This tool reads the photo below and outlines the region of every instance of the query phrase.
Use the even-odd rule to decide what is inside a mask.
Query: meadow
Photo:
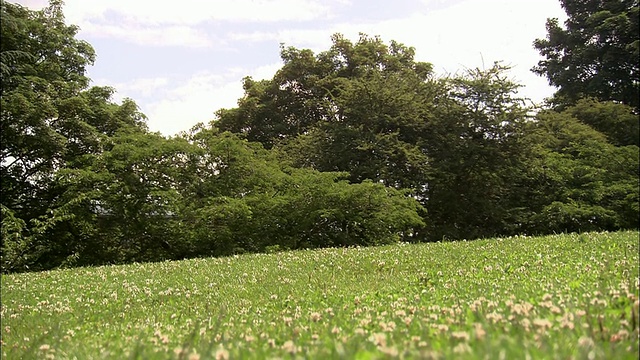
[[[638,359],[639,233],[635,232],[566,234],[540,237],[515,237],[468,241],[395,245],[367,248],[309,250],[155,263],[70,269],[2,276],[1,341],[3,359],[255,359],[271,358],[294,359],[395,359]]]

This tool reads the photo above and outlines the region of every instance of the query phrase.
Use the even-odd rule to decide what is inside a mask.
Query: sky
[[[213,120],[217,109],[236,107],[238,99],[243,96],[242,77],[250,76],[257,80],[271,78],[282,65],[280,57],[280,44],[320,52],[330,49],[332,33],[340,33],[355,42],[361,33],[380,37],[386,43],[394,40],[416,49],[415,60],[432,63],[436,75],[463,73],[465,69],[488,68],[496,61],[512,66],[509,76],[523,86],[518,94],[538,103],[555,92],[545,79],[529,71],[541,58],[532,44],[535,39],[546,37],[546,18],[567,19],[558,0],[244,0],[192,0],[170,1],[144,0],[65,0],[64,10],[67,23],[81,27],[77,37],[90,43],[97,53],[97,61],[87,70],[94,86],[113,86],[117,92],[113,100],[118,102],[126,97],[134,99],[148,119],[149,129],[170,136],[189,129],[196,124]],[[15,2],[35,10],[47,5],[48,0],[19,0]]]

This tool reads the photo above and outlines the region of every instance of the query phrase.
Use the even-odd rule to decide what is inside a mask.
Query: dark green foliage
[[[620,78],[614,91],[587,84],[585,91],[572,82],[557,93],[562,107],[535,112],[516,94],[519,85],[508,79],[507,68],[497,63],[488,69],[470,69],[461,75],[437,79],[428,63],[414,61],[414,49],[392,41],[388,46],[379,38],[362,34],[355,44],[337,34],[330,49],[316,55],[309,50],[281,47],[283,66],[271,80],[244,79],[245,95],[234,109],[219,109],[217,120],[171,138],[148,132],[144,117],[133,100],[112,103],[113,88],[88,86],[85,68],[95,60],[92,46],[75,38],[77,27],[65,25],[60,2],[54,0],[46,10],[36,12],[2,1],[1,71],[3,79],[0,97],[2,272],[50,269],[56,267],[151,261],[290,249],[376,245],[399,241],[428,241],[532,233],[638,228],[638,107],[627,100],[630,89]],[[623,24],[588,12],[599,5],[593,2],[579,6],[565,1],[564,6],[578,18],[596,16],[594,22]],[[542,62],[538,71],[552,71],[560,63]],[[622,76],[623,64],[601,76]],[[606,2],[609,15],[625,10]],[[552,27],[554,36],[575,36]],[[594,98],[568,98],[568,94],[590,95]]]
[[[284,66],[272,79],[258,82],[245,79],[245,95],[236,109],[221,110],[216,124],[276,151],[279,157],[293,166],[318,170],[347,172],[349,180],[355,183],[370,181],[409,191],[427,210],[421,213],[426,226],[412,235],[414,239],[430,240],[472,238],[531,232],[570,231],[635,227],[633,199],[638,197],[633,185],[637,175],[627,172],[633,165],[632,148],[622,148],[637,143],[637,117],[627,105],[582,100],[559,117],[572,119],[550,126],[546,119],[556,113],[544,112],[537,117],[516,94],[519,86],[507,78],[508,68],[497,63],[487,70],[471,69],[459,76],[437,79],[431,72],[430,65],[413,61],[413,49],[393,42],[388,46],[363,34],[355,45],[337,34],[330,49],[317,55],[308,50],[282,48]],[[579,147],[574,141],[584,142],[583,136],[598,138]]]
[[[560,26],[557,19],[548,19],[547,24],[547,39],[536,39],[534,46],[544,58],[533,71],[548,78],[550,84],[559,87],[554,101],[561,105],[573,105],[582,97],[592,97],[602,101],[613,100],[633,107],[637,115],[640,96],[640,47],[639,6],[637,0],[561,0],[561,4],[568,16],[564,29]]]
[[[432,178],[427,184],[426,199],[428,232],[427,238],[437,240],[444,238],[453,239],[485,237],[513,232],[514,210],[526,205],[526,199],[517,199],[518,188],[514,187],[522,178],[528,151],[526,144],[522,142],[526,122],[529,118],[523,100],[515,96],[518,85],[508,80],[505,75],[506,68],[497,63],[487,70],[468,70],[466,74],[445,80],[447,100],[438,106],[432,120],[428,122],[424,143],[425,150],[432,158]]]
[[[574,117],[575,108],[571,108],[561,113],[546,111],[539,114],[528,136],[530,141],[536,145],[531,149],[534,156],[528,171],[529,182],[525,182],[532,213],[529,219],[529,224],[524,227],[527,231],[536,233],[576,231],[586,231],[594,229],[603,229],[638,228],[638,184],[639,148],[634,145],[617,147],[607,142],[607,137]]]
[[[593,99],[581,99],[573,106],[568,108],[569,113],[581,122],[590,126],[596,130],[607,136],[607,141],[616,146],[624,146],[631,145],[640,146],[640,116],[634,113],[633,108],[625,105],[609,101],[604,103]]]
[[[1,1],[2,28],[1,55],[2,68],[0,132],[1,160],[1,202],[3,211],[2,266],[4,271],[48,268],[64,264],[75,265],[83,251],[100,250],[86,240],[98,232],[95,226],[95,216],[88,207],[93,193],[76,191],[67,178],[69,170],[92,172],[88,168],[91,158],[100,154],[110,146],[109,137],[119,132],[140,132],[145,130],[144,118],[133,101],[127,99],[120,106],[111,102],[112,89],[95,87],[88,89],[89,80],[85,74],[86,67],[93,64],[95,53],[88,43],[75,39],[77,27],[65,25],[60,1],[53,1],[45,10],[35,11]]]
[[[397,240],[401,234],[410,234],[414,228],[423,224],[418,214],[419,204],[401,191],[386,188],[381,184],[366,183],[353,185],[341,179],[345,174],[291,168],[280,164],[274,154],[265,150],[258,144],[249,142],[229,133],[220,133],[214,128],[201,128],[187,137],[199,150],[199,158],[194,169],[191,185],[184,188],[185,210],[185,221],[190,222],[191,227],[185,231],[191,234],[194,244],[194,255],[223,255],[248,251],[263,251],[270,247],[277,246],[283,249],[313,248],[330,246],[373,245]]]

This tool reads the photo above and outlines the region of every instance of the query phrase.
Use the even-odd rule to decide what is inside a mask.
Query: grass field
[[[456,358],[467,359],[638,359],[639,233],[621,232],[506,238],[473,241],[288,252],[209,259],[63,270],[2,276],[2,359],[155,359],[336,358],[359,359],[411,358],[432,359]]]

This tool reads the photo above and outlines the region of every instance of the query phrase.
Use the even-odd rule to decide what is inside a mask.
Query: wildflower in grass
[[[511,312],[515,314],[525,316],[529,316],[530,311],[533,309],[533,305],[529,303],[525,302],[524,303],[520,303],[516,304],[512,307]]]
[[[44,351],[48,351],[50,349],[50,345],[46,344],[44,344],[39,347],[39,350]]]
[[[221,347],[216,351],[215,355],[215,359],[218,360],[228,360],[229,358],[229,352],[225,349],[222,347]]]
[[[629,333],[627,330],[623,329],[616,333],[611,335],[610,341],[612,342],[616,342],[620,341],[625,340],[629,337]]]
[[[485,338],[486,334],[486,332],[480,323],[475,323],[473,324],[475,332],[475,336],[477,340],[482,340]]]
[[[471,351],[471,347],[466,342],[462,342],[460,343],[454,347],[453,351],[457,354],[463,354],[470,353]]]
[[[540,331],[544,331],[551,328],[552,327],[552,323],[547,319],[534,319],[533,321],[533,325],[537,327]]]
[[[361,328],[357,328],[354,330],[354,334],[363,336],[367,333],[366,332],[364,329]]]
[[[175,355],[179,358],[182,358],[186,353],[186,349],[180,346],[177,346],[173,351]]]
[[[322,315],[320,313],[316,312],[312,312],[310,315],[310,317],[311,321],[316,322],[320,321],[322,317]]]
[[[383,331],[388,332],[390,332],[394,331],[396,327],[396,323],[392,321],[390,321],[386,323],[384,322],[380,322],[379,325]]]
[[[382,353],[391,357],[397,357],[399,353],[397,349],[394,347],[390,347],[382,346],[378,348]]]
[[[622,319],[621,321],[620,319],[619,325],[622,327],[629,327],[629,323],[626,319]]]
[[[504,319],[503,315],[495,312],[491,312],[493,313],[490,313],[485,316],[487,320],[489,320],[494,324],[495,324],[504,320]]]
[[[342,331],[341,330],[339,327],[335,326],[334,326],[331,331],[332,334],[338,334]]]
[[[593,298],[590,302],[591,305],[600,306],[598,305],[605,307],[607,306],[607,301],[603,299],[595,298]]]
[[[403,320],[403,321],[407,327],[408,326],[411,324],[412,321],[412,318],[410,317],[406,317]]]
[[[449,327],[445,324],[437,324],[436,327],[440,332],[444,333],[448,331],[449,329]]]
[[[269,339],[268,338],[267,343],[270,348],[275,348],[276,344],[275,340],[273,339]]]
[[[588,350],[594,347],[595,345],[595,343],[593,339],[589,337],[585,336],[582,337],[578,339],[578,346],[583,349]]]
[[[385,333],[375,333],[370,336],[369,340],[377,346],[386,346],[387,342],[387,337]]]
[[[468,333],[463,331],[454,331],[456,332],[452,332],[451,335],[452,339],[461,341],[465,341],[465,342],[469,341],[470,337]]]
[[[194,352],[189,355],[188,360],[200,360],[200,355],[196,352]]]
[[[333,309],[334,308],[327,308],[326,310],[325,308],[325,313],[330,316],[334,316],[335,315]]]
[[[282,345],[282,349],[289,353],[293,355],[294,354],[297,352],[297,349],[295,345],[292,340],[288,340]]]
[[[474,312],[476,312],[481,308],[482,304],[482,303],[479,299],[475,300],[470,304],[470,309]]]

